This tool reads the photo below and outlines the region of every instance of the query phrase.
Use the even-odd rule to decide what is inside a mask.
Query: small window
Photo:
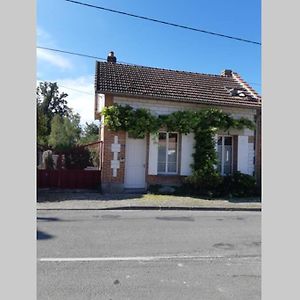
[[[226,89],[230,94],[231,96],[242,97],[247,97],[246,90],[241,88],[242,89],[236,88],[234,88],[226,87]]]
[[[159,133],[158,142],[158,173],[163,174],[176,174],[177,172],[178,148],[178,133],[161,132]]]

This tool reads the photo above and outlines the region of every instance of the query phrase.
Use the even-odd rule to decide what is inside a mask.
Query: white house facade
[[[210,75],[117,64],[116,61],[110,61],[110,55],[107,62],[97,62],[96,69],[95,94],[95,117],[103,121],[101,111],[103,107],[116,104],[121,105],[129,105],[134,108],[145,108],[155,115],[165,115],[181,110],[199,110],[212,107],[217,108],[237,119],[244,117],[256,123],[260,115],[261,100],[258,94],[235,73],[227,70],[221,75]],[[184,177],[190,175],[192,171],[191,166],[193,162],[194,142],[193,132],[187,135],[176,132],[167,132],[163,130],[154,135],[149,134],[143,139],[136,139],[129,136],[127,132],[111,132],[101,123],[100,137],[103,142],[102,165],[102,187],[104,191],[117,192],[127,189],[145,189],[150,185],[156,184],[167,185],[180,185]],[[218,170],[223,175],[231,174],[235,171],[239,171],[245,174],[255,175],[260,168],[258,156],[260,155],[260,127],[255,130],[245,129],[241,130],[231,129],[225,132],[217,132],[215,139],[215,145],[218,158]],[[232,93],[232,89],[245,94],[241,96]],[[165,80],[167,84],[162,84]]]

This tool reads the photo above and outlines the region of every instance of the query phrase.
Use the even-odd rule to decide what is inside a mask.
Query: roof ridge
[[[235,72],[233,72],[233,79],[249,92],[253,96],[261,101],[261,96],[252,88],[250,84],[241,77],[241,75]]]
[[[201,75],[205,75],[211,77],[226,78],[225,76],[217,74],[213,74],[203,73],[188,71],[179,70],[162,68],[149,66],[140,65],[134,64],[122,63],[118,62],[120,63],[114,63],[114,65],[119,65],[133,67],[137,67],[141,68],[158,70],[165,71],[175,72],[188,74]],[[97,63],[106,64],[110,64],[112,63],[106,62],[97,61]]]

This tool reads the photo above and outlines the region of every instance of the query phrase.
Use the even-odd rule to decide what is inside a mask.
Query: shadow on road
[[[50,239],[54,237],[55,236],[51,235],[39,230],[37,230],[37,240],[41,240]]]
[[[52,217],[37,217],[37,221],[47,221],[45,222],[52,221],[61,221],[61,219]]]
[[[125,194],[127,193],[121,194],[102,194],[93,190],[82,190],[78,191],[66,190],[37,190],[37,202],[57,202],[69,200],[85,200],[102,201],[117,200],[121,200],[141,198],[143,194],[139,193]]]

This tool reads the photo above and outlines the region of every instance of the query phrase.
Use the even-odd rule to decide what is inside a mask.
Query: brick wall
[[[183,179],[187,176],[173,175],[148,175],[147,174],[146,179],[148,186],[151,185],[172,185],[177,186],[182,184],[183,183]]]
[[[124,184],[125,163],[124,159],[125,155],[126,133],[124,131],[116,132],[108,130],[105,126],[101,125],[101,140],[103,141],[102,168],[102,178],[101,178],[103,186],[109,186],[109,190],[114,184],[120,186]],[[117,169],[117,176],[113,176],[113,170],[111,167],[111,162],[113,159],[113,153],[111,148],[115,140],[115,136],[119,137],[118,138],[118,142],[121,146],[120,147],[120,151],[117,156],[117,158],[120,162],[120,168]],[[113,97],[110,95],[105,95],[105,106],[113,105]],[[112,192],[114,191],[110,190]]]
[[[102,126],[101,131],[101,138],[104,142],[103,149],[102,176],[102,183],[105,185],[117,184],[121,185],[124,184],[125,166],[125,162],[126,132],[113,132]],[[156,114],[168,114],[178,110],[210,107],[210,106],[180,103],[173,103],[154,100],[133,99],[122,97],[114,97],[110,95],[105,95],[105,106],[113,105],[113,103],[128,104],[135,108],[143,107],[149,109]],[[148,175],[149,151],[149,134],[146,139],[147,143],[146,149],[147,153],[146,166],[145,170],[146,174],[145,178],[148,185],[160,184],[173,185],[180,185],[185,176],[175,175]],[[240,132],[235,131],[228,133],[232,135],[242,135],[249,136],[249,150],[248,155],[249,168],[253,170],[254,168],[253,162],[254,154],[255,153],[256,159],[256,163],[255,170],[256,174],[260,179],[260,135],[256,133],[255,143],[259,143],[259,145],[255,147],[255,151],[253,149],[253,131],[247,129]],[[113,177],[113,170],[111,167],[111,161],[113,158],[113,154],[111,150],[111,146],[114,142],[114,137],[118,135],[118,141],[121,145],[121,152],[118,153],[118,160],[120,160],[120,167],[117,171],[117,176]],[[220,107],[224,112],[231,113],[235,118],[244,117],[254,120],[254,116],[256,112],[254,109]],[[260,126],[260,121],[257,125]]]

